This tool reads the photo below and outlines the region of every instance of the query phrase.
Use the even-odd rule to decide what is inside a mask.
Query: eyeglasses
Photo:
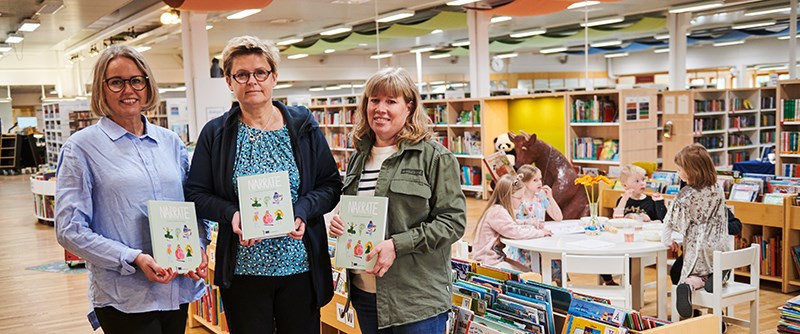
[[[124,79],[117,77],[110,78],[105,80],[106,85],[111,91],[116,93],[124,90],[126,83],[129,83],[132,89],[138,91],[144,90],[148,84],[148,77],[144,76],[133,76],[128,79]]]
[[[274,72],[268,70],[258,69],[257,71],[251,72],[244,71],[238,72],[230,76],[236,81],[241,84],[247,84],[251,75],[254,77],[257,82],[262,82],[266,80]]]

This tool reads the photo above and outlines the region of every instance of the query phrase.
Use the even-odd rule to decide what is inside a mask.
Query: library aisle
[[[86,314],[89,309],[87,297],[87,275],[56,273],[28,270],[26,268],[64,260],[63,250],[56,241],[52,227],[37,223],[33,210],[33,199],[30,190],[29,175],[0,176],[0,222],[4,229],[0,236],[0,281],[4,285],[3,301],[0,305],[0,333],[58,333],[62,334],[93,333],[87,321]],[[779,315],[777,309],[795,294],[780,294],[780,286],[766,285],[762,283],[760,299],[760,333],[775,333]],[[485,201],[468,199],[468,230],[475,224],[485,206]],[[642,312],[650,314],[655,312],[655,289],[649,289],[645,295],[646,304]],[[744,328],[729,326],[728,334],[747,333]],[[201,328],[187,329],[187,333],[194,334],[211,333]],[[736,309],[739,316],[745,316],[746,308],[742,305]],[[654,270],[648,270],[647,275],[654,275]]]

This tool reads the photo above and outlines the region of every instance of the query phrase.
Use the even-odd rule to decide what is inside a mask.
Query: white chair
[[[567,273],[588,274],[605,273],[615,275],[622,275],[619,286],[577,285],[573,284],[569,288],[575,292],[587,295],[609,299],[613,305],[620,306],[631,309],[632,293],[632,289],[630,283],[629,255],[619,256],[609,256],[573,255],[562,253],[562,282],[568,282]]]
[[[692,296],[692,304],[698,307],[708,308],[725,322],[748,327],[751,334],[759,333],[758,318],[759,300],[760,262],[760,247],[756,243],[747,248],[726,252],[715,251],[713,257],[713,293],[707,293],[705,289],[695,290]],[[750,311],[750,320],[735,318],[731,306],[749,301]],[[750,271],[749,283],[735,283],[733,269],[748,266]],[[673,300],[672,305],[672,322],[678,321],[679,317],[676,304]],[[732,270],[730,277],[724,287],[722,281],[724,270]],[[729,312],[726,316],[721,315],[723,308],[728,308]],[[672,286],[672,296],[676,296],[676,286]]]

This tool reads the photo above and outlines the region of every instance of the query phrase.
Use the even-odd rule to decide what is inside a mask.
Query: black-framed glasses
[[[241,71],[231,75],[232,78],[237,82],[241,84],[247,84],[251,75],[254,77],[257,82],[262,82],[266,80],[271,75],[273,71],[266,70],[262,69],[258,69],[252,72],[245,71]]]
[[[119,92],[124,90],[126,83],[129,83],[132,89],[138,91],[144,90],[148,84],[148,77],[144,76],[133,76],[127,79],[124,79],[117,77],[110,78],[105,80],[107,87],[113,92]]]

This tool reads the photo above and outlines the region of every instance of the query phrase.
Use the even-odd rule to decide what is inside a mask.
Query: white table
[[[602,232],[598,235],[592,236],[579,233],[565,233],[543,238],[520,240],[500,239],[504,244],[541,253],[542,261],[542,278],[545,283],[552,283],[551,261],[555,259],[561,259],[562,253],[582,255],[621,255],[628,254],[631,259],[631,278],[633,294],[633,304],[636,308],[640,308],[642,304],[640,269],[641,258],[655,256],[657,271],[657,316],[661,319],[667,319],[667,291],[669,287],[666,281],[668,277],[666,264],[668,248],[659,242],[648,241],[644,240],[642,232],[636,232],[632,229],[620,229],[619,233]],[[627,231],[635,233],[634,242],[624,243],[624,235]],[[562,222],[549,222],[545,225],[564,223],[575,224],[576,220],[566,220]]]

